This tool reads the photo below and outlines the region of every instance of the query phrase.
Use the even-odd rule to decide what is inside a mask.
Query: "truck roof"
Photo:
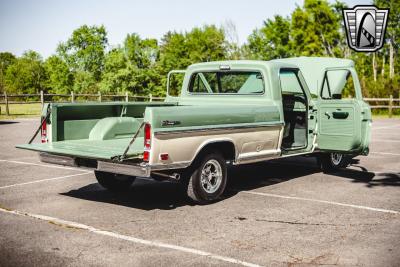
[[[235,66],[239,65],[242,67],[248,67],[261,66],[269,68],[296,67],[300,69],[311,93],[317,95],[319,92],[323,79],[326,68],[341,68],[354,67],[354,62],[349,59],[322,57],[292,57],[294,58],[276,59],[268,61],[256,60],[238,60],[218,61],[198,63],[189,66],[188,70],[192,70],[212,68],[219,68],[220,65],[224,65]]]

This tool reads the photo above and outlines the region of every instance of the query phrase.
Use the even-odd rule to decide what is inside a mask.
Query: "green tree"
[[[98,92],[99,90],[99,85],[92,73],[85,71],[78,71],[74,73],[74,78],[73,91],[77,93],[91,93],[93,94]]]
[[[47,58],[44,64],[44,68],[47,74],[48,79],[46,84],[49,89],[49,93],[64,94],[68,94],[73,88],[73,75],[70,71],[67,65],[60,57],[54,55]]]
[[[160,51],[161,52],[160,57],[160,62],[161,68],[165,73],[173,69],[182,69],[190,65],[190,60],[188,57],[189,51],[188,53],[188,48],[186,44],[186,39],[184,34],[175,32],[167,32],[163,37],[161,42]]]
[[[396,0],[374,0],[374,4],[381,8],[390,8],[390,12],[387,25],[386,37],[386,41],[389,47],[389,75],[390,79],[394,78],[395,73],[395,69],[397,69],[400,67],[400,63],[396,59],[398,56],[400,45],[400,40],[399,42],[400,34],[400,1]]]
[[[157,61],[159,53],[158,45],[156,39],[146,39],[142,40],[139,35],[135,34],[128,34],[124,41],[124,50],[126,58],[128,59],[130,63],[135,65],[139,68],[147,68],[152,66]]]
[[[6,52],[1,52],[0,55],[0,92],[1,94],[4,93],[5,85],[5,74],[9,66],[15,63],[16,59],[16,58],[12,53]]]
[[[129,85],[129,82],[132,76],[127,68],[128,66],[128,62],[125,56],[123,49],[118,48],[112,50],[106,55],[105,62],[104,70],[101,83],[100,84],[100,88],[102,92],[113,93],[120,93],[126,91]]]
[[[278,58],[282,58],[289,57],[292,53],[290,46],[290,19],[277,15],[272,19],[265,20],[263,27],[259,29],[254,30],[248,39],[247,51],[249,59],[250,58],[268,60]]]
[[[104,65],[105,51],[107,44],[108,46],[107,33],[104,26],[90,26],[84,25],[73,31],[72,36],[64,43],[60,43],[57,49],[58,54],[67,64],[72,71],[81,72],[88,72],[84,75],[78,74],[82,77],[92,77],[96,82],[100,80]]]
[[[226,59],[227,55],[227,48],[225,40],[224,31],[213,25],[207,25],[200,28],[194,28],[189,32],[184,33],[168,32],[162,39],[160,50],[160,61],[161,69],[164,73],[164,74],[173,69],[182,69],[187,67],[191,64],[198,62],[201,62]]]
[[[158,57],[158,47],[156,39],[142,39],[136,34],[128,34],[124,42],[124,47],[111,50],[107,55],[105,61],[105,65],[102,80],[100,84],[101,91],[106,92],[122,93],[123,92],[128,91],[133,94],[142,95],[152,93],[157,95],[161,95],[160,88],[160,75],[155,69],[156,65],[155,64]]]
[[[7,69],[5,77],[5,82],[7,90],[12,93],[22,93],[31,94],[38,93],[42,90],[46,90],[46,73],[44,69],[42,59],[40,55],[36,52],[32,51],[27,51],[11,65]]]
[[[312,55],[317,56],[341,56],[340,51],[335,49],[340,42],[341,38],[339,30],[340,28],[340,18],[336,15],[334,6],[330,5],[326,0],[305,0],[303,8],[297,7],[292,14],[291,21],[291,29],[292,47],[296,55],[301,55],[308,56]]]

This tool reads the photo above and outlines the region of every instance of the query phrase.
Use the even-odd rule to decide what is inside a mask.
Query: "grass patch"
[[[389,110],[387,109],[372,109],[372,117],[375,118],[389,118]],[[392,112],[392,118],[400,118],[400,109],[393,109]]]
[[[372,114],[372,118],[375,119],[380,119],[389,118],[388,114]],[[395,114],[390,118],[395,119],[396,119],[400,118],[400,115],[396,114]]]
[[[9,104],[9,111],[10,115],[8,117],[6,114],[6,108],[4,104],[0,104],[1,110],[0,119],[6,119],[23,118],[36,117],[40,116],[42,108],[40,103],[33,103],[31,104]]]

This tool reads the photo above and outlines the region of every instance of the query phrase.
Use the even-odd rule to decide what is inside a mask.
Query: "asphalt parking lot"
[[[116,266],[302,266],[328,265],[351,266],[400,266],[400,119],[375,119],[373,126],[371,152],[368,157],[360,157],[347,169],[331,175],[321,173],[316,167],[314,159],[301,157],[280,160],[230,169],[232,179],[225,199],[207,206],[195,206],[178,196],[176,184],[137,179],[129,193],[117,195],[106,191],[98,185],[92,172],[78,169],[47,165],[39,162],[36,153],[15,149],[15,144],[26,143],[38,124],[38,120],[22,119],[13,121],[0,121],[0,266],[57,266],[61,265]]]

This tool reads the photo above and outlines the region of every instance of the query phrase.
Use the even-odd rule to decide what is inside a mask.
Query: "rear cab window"
[[[192,75],[189,86],[189,92],[195,94],[236,94],[240,95],[247,94],[245,95],[264,94],[265,91],[264,79],[260,71],[211,71],[205,72],[197,72]]]

